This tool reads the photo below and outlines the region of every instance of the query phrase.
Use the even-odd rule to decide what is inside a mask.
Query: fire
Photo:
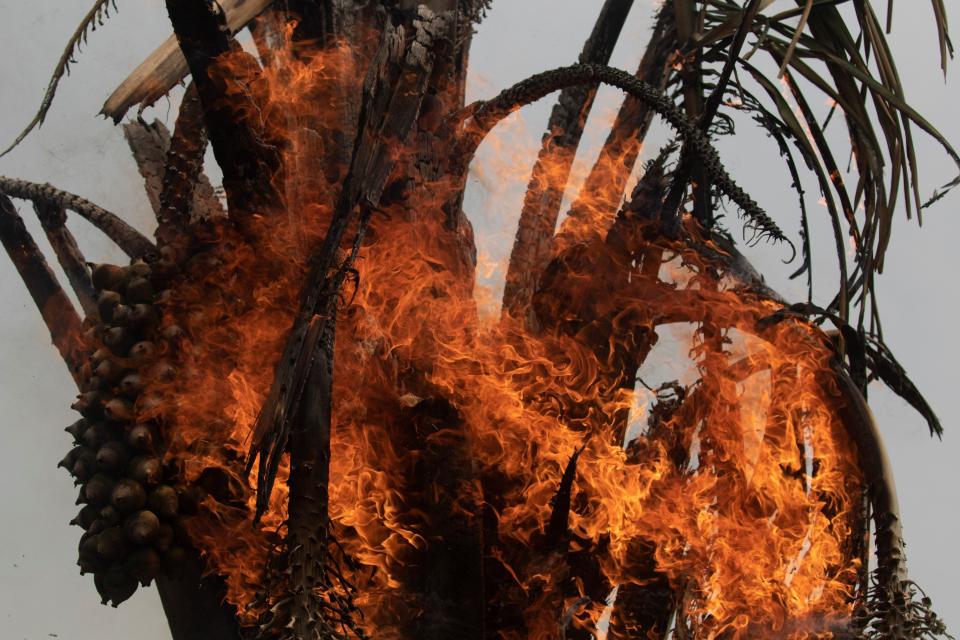
[[[534,330],[522,320],[479,314],[472,270],[445,221],[444,205],[457,186],[442,178],[413,186],[405,205],[389,205],[375,218],[337,320],[329,515],[366,627],[380,639],[401,638],[423,605],[410,595],[421,561],[445,543],[438,517],[475,526],[484,543],[484,562],[502,582],[492,589],[513,614],[503,638],[557,638],[558,619],[567,612],[574,627],[595,628],[611,591],[643,585],[659,574],[681,598],[682,621],[696,638],[831,637],[829,626],[848,617],[861,566],[849,549],[862,492],[853,449],[837,416],[830,346],[814,328],[795,320],[763,324],[780,306],[713,276],[709,263],[688,248],[664,245],[659,277],[636,272],[621,282],[600,241],[609,226],[608,203],[591,203],[556,252],[591,248],[566,263],[567,298],[538,295],[535,305],[561,322]],[[181,461],[183,482],[198,486],[201,516],[186,520],[190,538],[228,582],[228,600],[253,621],[263,607],[264,570],[287,520],[285,471],[281,473],[267,516],[255,527],[252,518],[256,480],[244,471],[252,431],[298,305],[309,250],[322,239],[339,175],[318,176],[306,160],[336,141],[323,132],[301,129],[304,117],[319,125],[341,122],[334,80],[357,69],[359,54],[337,47],[306,59],[285,50],[283,63],[265,69],[263,87],[236,87],[256,94],[271,132],[285,142],[286,172],[277,178],[290,201],[284,212],[264,212],[253,225],[256,251],[246,237],[220,227],[209,230],[193,263],[165,296],[164,328],[176,338],[165,358],[177,368],[172,381],[155,380],[141,415],[163,420],[170,459]],[[653,396],[642,431],[624,436],[629,415],[645,402],[621,353],[652,353],[658,332],[677,322],[694,327],[685,337],[693,384]],[[566,475],[569,509],[560,532],[551,527]],[[566,559],[577,552],[589,559],[591,580],[572,573]]]

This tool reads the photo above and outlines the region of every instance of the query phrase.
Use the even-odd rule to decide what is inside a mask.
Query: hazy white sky
[[[76,392],[30,299],[5,255],[0,255],[0,434],[0,592],[0,635],[11,640],[57,637],[72,640],[103,640],[108,638],[169,639],[155,590],[143,590],[117,610],[101,607],[90,577],[80,577],[75,564],[79,530],[66,525],[77,510],[69,476],[54,466],[71,444],[62,428],[76,419],[69,406]],[[942,443],[929,439],[924,422],[901,401],[877,387],[870,397],[889,446],[900,490],[912,577],[926,589],[947,621],[960,626],[960,593],[956,488],[960,483],[957,391],[953,368],[960,358],[954,318],[958,307],[955,278],[960,262],[952,240],[960,235],[959,195],[954,193],[926,214],[923,230],[901,216],[887,263],[889,272],[880,279],[885,332],[890,345],[943,419],[947,433]],[[147,232],[152,230],[151,212],[120,130],[95,116],[107,94],[170,32],[161,0],[121,0],[119,13],[95,32],[62,89],[44,127],[0,163],[0,174],[53,183],[107,207]],[[468,100],[483,97],[534,72],[574,61],[602,0],[497,0],[473,47]],[[12,139],[33,114],[63,45],[93,0],[0,0],[0,145]],[[509,124],[512,149],[484,149],[468,195],[468,209],[477,226],[484,263],[496,264],[509,249],[522,193],[487,178],[495,162],[519,172],[530,171],[552,101],[546,100],[524,111],[522,123]],[[960,145],[960,120],[956,114],[960,75],[952,66],[947,85],[939,71],[929,2],[897,2],[893,44],[909,100],[951,140]],[[794,231],[796,202],[772,144],[744,124],[735,139],[720,144],[721,153],[734,175],[787,230]],[[646,39],[655,0],[637,0],[612,64],[633,70]],[[795,301],[805,296],[802,284],[785,282],[794,265],[782,265],[783,249],[762,247],[748,253],[776,288]],[[925,192],[951,178],[951,166],[935,145],[920,137],[917,150],[926,172]],[[826,221],[811,180],[807,185],[818,245],[816,265],[830,265],[833,258]],[[595,150],[618,103],[617,92],[603,91],[583,148]],[[72,223],[89,259],[121,261],[121,256],[80,221]],[[176,98],[161,102],[145,116],[172,120]],[[831,267],[823,266],[816,271],[823,292],[831,291]],[[27,205],[20,208],[36,238],[44,242]],[[588,168],[589,152],[578,161]]]

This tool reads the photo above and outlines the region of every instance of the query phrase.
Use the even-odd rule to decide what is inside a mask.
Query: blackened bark
[[[161,575],[156,578],[157,588],[170,629],[173,640],[240,640],[240,631],[233,607],[225,602],[225,587],[222,579],[215,576],[204,576],[203,565],[198,552],[192,551],[187,554],[177,577]]]
[[[34,208],[43,229],[72,288],[85,315],[92,316],[97,313],[95,292],[86,262],[73,235],[66,226],[66,210],[41,202],[34,202]]]
[[[51,334],[51,338],[75,381],[80,384],[79,368],[85,353],[81,320],[69,299],[58,283],[54,275],[9,198],[0,193],[0,240],[28,290]]]
[[[503,314],[521,318],[528,313],[531,299],[541,274],[552,252],[554,234],[563,195],[580,141],[600,83],[592,82],[564,88],[552,113],[539,155],[527,190],[507,273],[503,299]],[[610,58],[632,4],[633,0],[606,0],[591,34],[586,42],[579,58],[580,63],[608,64]]]
[[[222,10],[214,0],[166,0],[168,13],[182,51],[187,61],[203,107],[208,135],[217,161],[223,172],[223,185],[227,195],[231,218],[244,229],[252,214],[277,215],[283,208],[283,198],[273,185],[281,170],[279,143],[272,139],[266,123],[260,120],[255,97],[250,92],[259,79],[260,71],[258,63],[241,49],[230,33]]]
[[[630,176],[633,172],[655,113],[649,104],[631,95],[627,94],[601,151],[559,231],[558,245],[564,246],[588,240],[590,230],[598,229],[597,219],[613,219],[619,208]],[[636,74],[637,78],[663,91],[673,71],[669,63],[676,48],[676,38],[672,15],[672,5],[668,3],[660,10],[649,42]]]
[[[56,188],[49,184],[41,184],[0,176],[0,192],[10,197],[29,200],[51,206],[76,212],[105,234],[125,253],[132,258],[142,258],[156,254],[156,248],[150,241],[131,226],[114,214],[83,198]]]

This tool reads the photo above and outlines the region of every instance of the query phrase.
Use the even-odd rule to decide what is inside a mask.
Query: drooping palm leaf
[[[70,66],[75,60],[75,55],[79,52],[82,45],[86,43],[89,33],[96,30],[97,26],[102,26],[104,22],[110,15],[110,9],[117,10],[115,0],[97,0],[93,6],[84,17],[70,38],[55,68],[46,90],[39,109],[32,119],[25,128],[9,146],[1,153],[0,157],[4,156],[14,148],[35,128],[42,125],[51,106],[60,81],[64,76],[69,74]]]

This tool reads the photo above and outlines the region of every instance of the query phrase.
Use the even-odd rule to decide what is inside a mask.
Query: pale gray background
[[[61,428],[76,419],[69,407],[75,392],[31,300],[4,254],[0,259],[0,434],[0,638],[95,640],[133,637],[143,640],[170,638],[154,590],[143,590],[117,611],[100,606],[90,577],[79,577],[75,563],[79,529],[68,527],[76,494],[66,473],[53,467],[71,444]],[[900,489],[912,576],[928,590],[946,620],[960,626],[957,539],[956,485],[960,479],[956,363],[960,361],[955,278],[960,260],[952,248],[960,227],[955,211],[960,199],[955,193],[927,214],[923,230],[899,216],[886,274],[880,281],[888,341],[938,411],[948,431],[942,444],[929,438],[922,420],[897,398],[877,388],[870,398],[887,438]],[[135,168],[118,129],[94,116],[106,96],[169,32],[161,0],[119,0],[120,12],[95,33],[61,90],[45,126],[0,163],[0,173],[38,181],[50,181],[116,211],[148,233],[152,230],[151,214]],[[601,0],[498,0],[476,39],[471,60],[470,100],[482,97],[533,72],[573,62],[593,22]],[[92,0],[0,0],[0,145],[12,139],[35,110],[64,43]],[[530,170],[550,105],[549,99],[524,111],[523,121],[506,125],[508,148],[484,148],[467,203],[478,230],[485,267],[501,264],[513,232],[521,191],[494,177],[496,168],[521,177]],[[960,125],[956,116],[960,74],[952,66],[947,85],[939,71],[929,2],[897,2],[896,26],[892,39],[909,99],[951,140],[960,144]],[[757,200],[795,234],[795,200],[771,143],[744,124],[736,140],[721,144],[724,160]],[[655,0],[638,0],[612,63],[632,70],[645,43]],[[832,243],[813,182],[806,181],[819,249],[817,277],[825,293],[832,287]],[[784,282],[793,265],[782,266],[783,249],[763,247],[749,253],[780,291],[797,300],[804,297],[803,284]],[[951,177],[952,168],[935,145],[920,136],[919,155],[926,171],[925,194]],[[120,260],[120,256],[80,221],[73,226],[90,258]],[[609,121],[617,105],[617,92],[604,91],[593,121]],[[147,117],[173,118],[178,94],[148,112]],[[585,148],[594,150],[606,132],[598,125],[589,131]],[[37,238],[42,237],[27,205],[20,208]],[[497,270],[485,282],[497,289]],[[591,153],[583,153],[581,169],[589,166]]]

